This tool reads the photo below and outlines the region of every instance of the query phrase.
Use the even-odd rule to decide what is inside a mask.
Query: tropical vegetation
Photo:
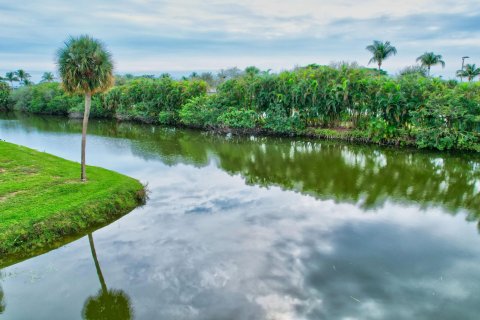
[[[12,91],[6,85],[0,86],[0,108],[43,114],[67,115],[84,119],[82,133],[82,167],[85,162],[85,139],[89,116],[129,120],[175,126],[183,126],[240,133],[255,133],[316,136],[321,138],[350,140],[373,143],[413,145],[422,148],[469,150],[480,151],[480,85],[476,83],[460,83],[456,81],[430,77],[431,66],[445,65],[441,55],[428,51],[417,58],[418,65],[406,67],[393,78],[381,69],[385,60],[397,54],[397,50],[390,42],[375,41],[366,48],[372,55],[369,63],[377,63],[378,69],[364,68],[355,63],[332,63],[329,67],[314,64],[275,74],[250,65],[243,71],[237,68],[222,70],[216,75],[210,72],[196,73],[178,80],[172,78],[169,74],[134,76],[130,74],[113,76],[111,57],[100,42],[87,36],[70,39],[58,53],[58,64],[62,84],[55,82],[53,74],[46,72],[38,85],[25,85],[30,75],[22,70],[6,74],[6,80],[11,83],[18,79],[23,85]],[[456,74],[472,82],[480,73],[480,68],[469,64]],[[86,178],[82,168],[81,180]]]

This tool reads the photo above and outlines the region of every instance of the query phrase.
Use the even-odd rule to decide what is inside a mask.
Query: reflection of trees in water
[[[108,289],[101,270],[96,253],[92,234],[88,235],[92,255],[101,287],[97,295],[89,297],[85,302],[82,312],[82,317],[85,319],[101,319],[105,320],[109,319],[116,320],[133,319],[133,311],[129,297],[123,290]]]
[[[185,130],[171,129],[125,122],[121,123],[110,121],[92,121],[90,132],[95,135],[124,138],[132,140],[132,150],[137,156],[147,159],[157,158],[169,166],[180,163],[198,166],[207,166],[211,159],[216,159],[220,168],[229,173],[241,175],[248,184],[266,186],[273,185],[311,195],[318,198],[359,203],[366,209],[375,208],[382,205],[387,199],[417,203],[424,207],[438,205],[453,212],[463,209],[469,210],[469,220],[478,220],[480,215],[480,158],[475,155],[466,155],[393,149],[325,142],[303,140],[264,138],[239,138],[227,139],[221,136]],[[81,132],[81,122],[73,120],[21,116],[20,120],[23,127],[36,129],[41,131],[68,132]]]

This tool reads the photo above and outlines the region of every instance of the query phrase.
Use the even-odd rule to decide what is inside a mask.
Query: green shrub
[[[0,83],[0,110],[9,110],[11,106],[10,93],[11,90],[7,83],[1,82]]]
[[[215,98],[211,96],[200,96],[190,100],[190,101],[183,105],[179,113],[179,117],[182,124],[193,127],[202,127],[213,126],[217,124],[217,120],[222,111],[216,107]]]
[[[263,128],[275,133],[288,134],[301,133],[305,129],[304,125],[297,114],[290,117],[282,107],[277,105],[267,110],[263,119]]]
[[[222,125],[226,127],[233,128],[241,128],[250,129],[256,126],[257,113],[252,110],[247,110],[241,109],[229,108],[228,111],[222,114],[218,118],[218,122]]]
[[[176,124],[177,120],[177,116],[175,112],[171,111],[160,111],[159,114],[158,118],[158,122],[163,125],[172,125]]]

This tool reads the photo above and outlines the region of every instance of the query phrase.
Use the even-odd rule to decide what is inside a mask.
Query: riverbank
[[[6,142],[0,141],[0,220],[0,266],[5,265],[10,257],[26,257],[38,254],[64,244],[64,239],[81,236],[88,230],[112,222],[130,211],[143,202],[145,198],[145,190],[140,182],[132,178],[102,168],[87,166],[88,182],[82,183],[79,178],[80,164],[48,154]]]
[[[413,74],[395,77],[381,76],[369,69],[344,66],[338,68],[323,66],[309,66],[275,74],[243,74],[218,84],[215,93],[207,93],[207,84],[199,79],[176,80],[167,76],[154,79],[138,77],[119,84],[106,93],[92,96],[91,117],[131,121],[175,127],[184,127],[215,131],[258,135],[301,136],[387,145],[405,145],[426,149],[480,152],[480,83],[460,83]],[[67,95],[58,83],[42,83],[34,86],[25,86],[13,91],[5,104],[5,109],[30,113],[82,117],[84,104],[82,95]]]

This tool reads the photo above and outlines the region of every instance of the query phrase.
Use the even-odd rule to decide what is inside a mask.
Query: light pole
[[[465,59],[471,58],[469,56],[465,56],[463,57],[462,58],[462,67],[461,69],[462,73],[464,69],[464,65]],[[461,75],[461,82],[463,82],[463,78]]]

